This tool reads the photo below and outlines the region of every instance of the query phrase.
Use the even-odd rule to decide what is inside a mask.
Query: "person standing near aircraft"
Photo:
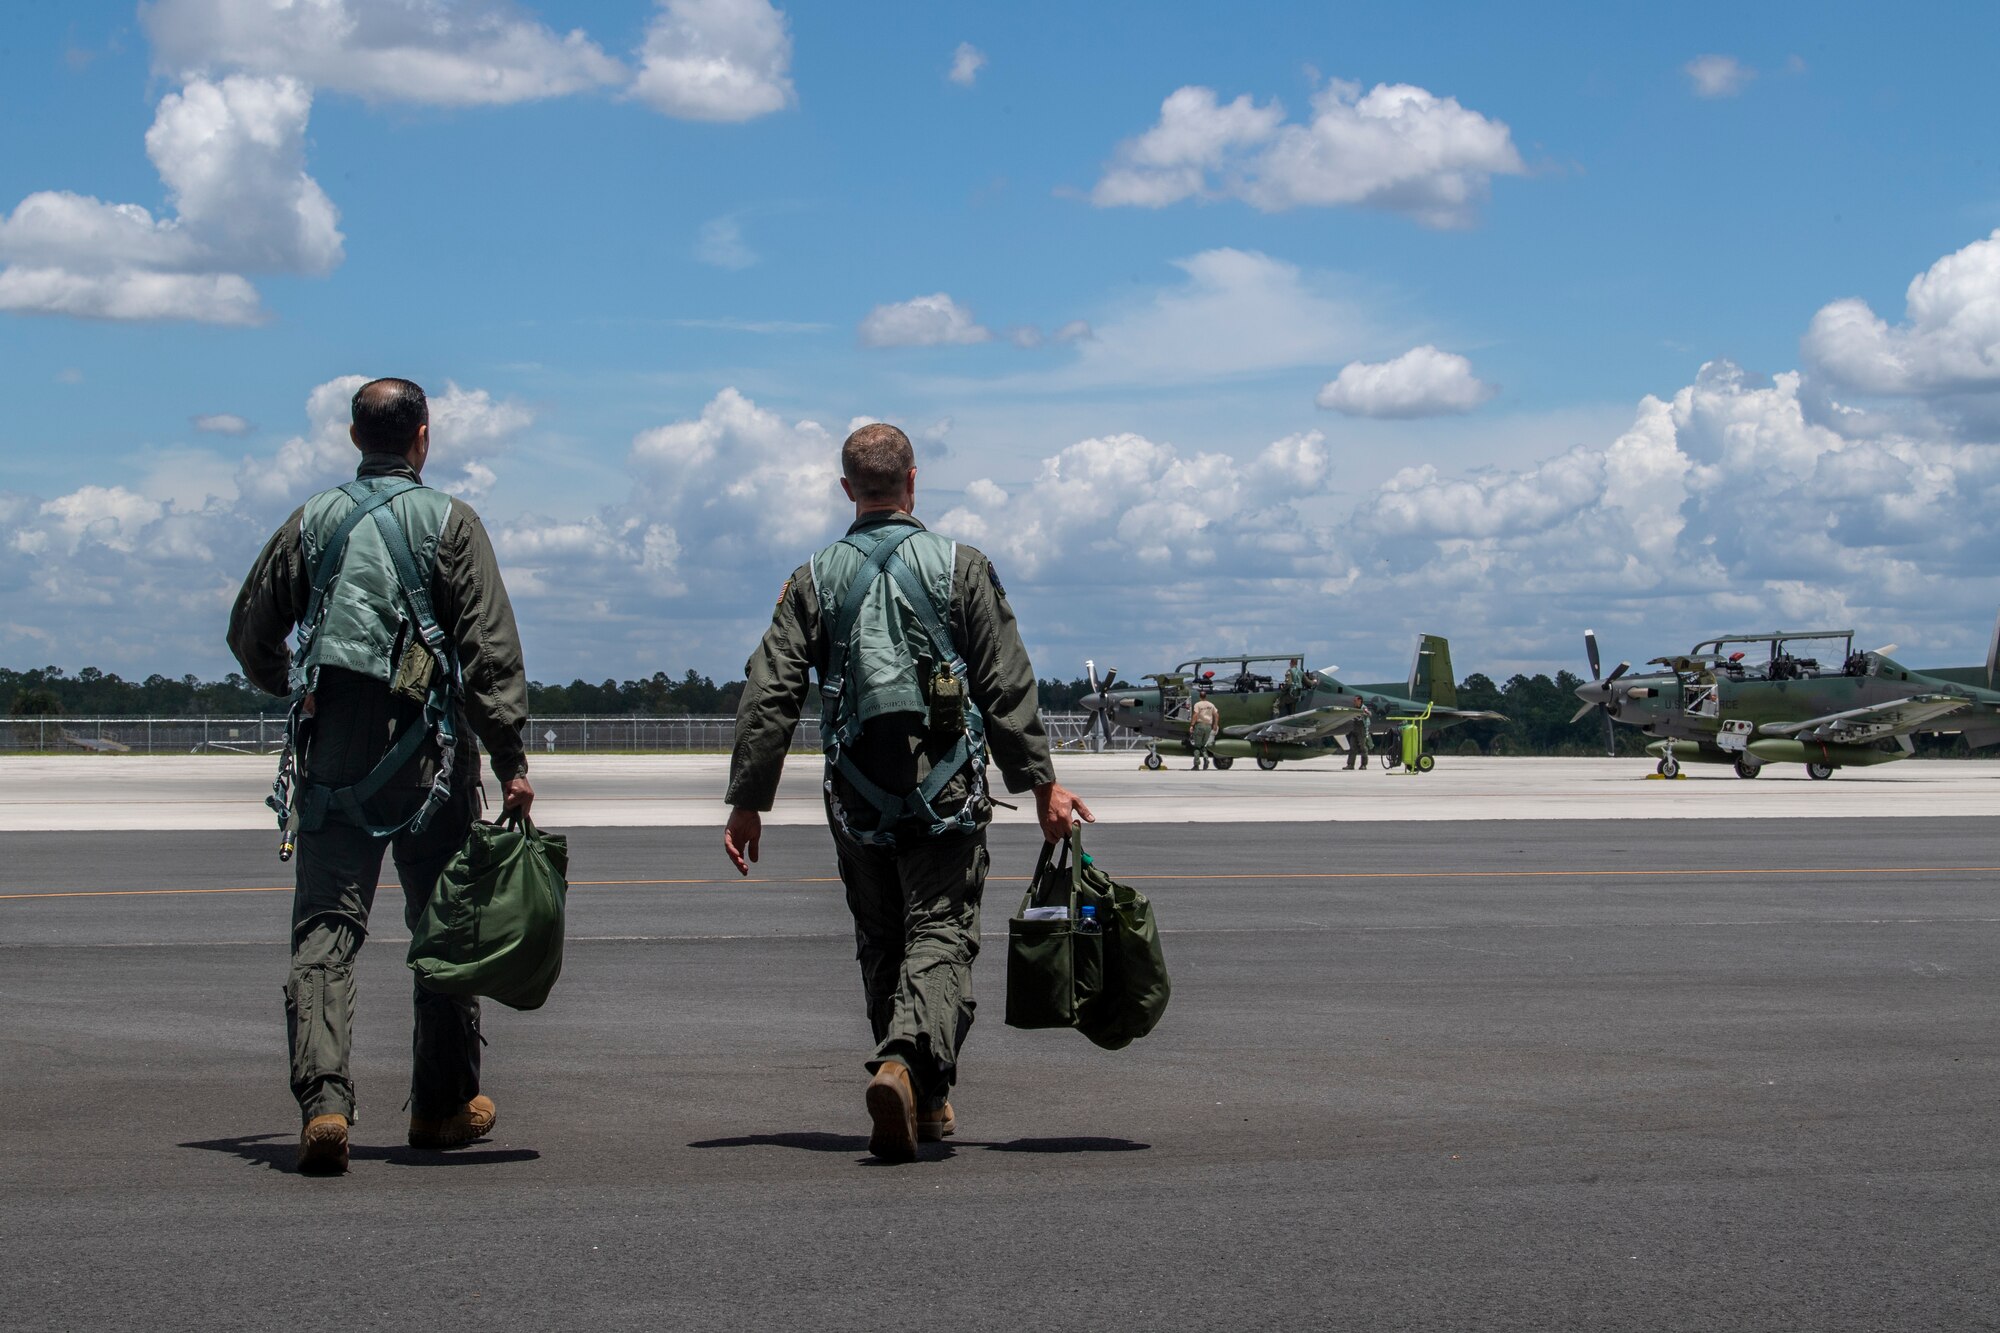
[[[250,681],[274,696],[304,690],[295,718],[299,779],[290,804],[298,811],[290,977],[285,989],[292,1087],[304,1120],[297,1162],[302,1174],[344,1173],[356,1100],[349,1065],[356,990],[354,972],[385,853],[392,848],[408,924],[418,920],[446,863],[462,846],[480,804],[479,758],[467,728],[485,745],[508,812],[527,815],[533,800],[522,736],[528,709],[521,646],[509,599],[486,531],[469,505],[420,484],[429,448],[428,403],[420,387],[404,379],[377,379],[352,397],[350,438],[362,453],[356,480],[314,496],[284,522],[260,553],[235,601],[228,643]],[[495,1104],[479,1092],[481,1044],[477,999],[440,995],[417,984],[408,1142],[418,1148],[451,1149],[486,1135],[496,1122]],[[301,635],[296,655],[286,649],[295,625]]]
[[[1365,770],[1368,765],[1371,717],[1367,714],[1365,701],[1358,694],[1353,697],[1353,707],[1363,710],[1362,714],[1344,730],[1349,746],[1345,770],[1350,771],[1358,768]]]
[[[1196,771],[1213,767],[1212,745],[1220,726],[1219,710],[1203,691],[1192,707],[1190,725],[1190,744],[1194,754],[1193,767]]]
[[[826,807],[847,902],[853,915],[866,1007],[875,1041],[864,1099],[872,1124],[870,1151],[886,1161],[913,1161],[918,1141],[939,1141],[956,1129],[949,1097],[975,1009],[970,984],[988,856],[984,837],[991,810],[983,769],[988,748],[1011,793],[1033,789],[1041,830],[1052,844],[1092,817],[1087,807],[1057,783],[1038,709],[1037,680],[1000,580],[983,553],[929,532],[913,515],[917,471],[907,435],[893,426],[872,423],[852,432],[841,449],[842,485],[856,512],[847,534],[797,569],[781,590],[770,626],[746,666],[726,799],[731,808],[723,848],[741,875],[758,857],[762,812],[771,808],[813,671],[820,678],[827,749]]]

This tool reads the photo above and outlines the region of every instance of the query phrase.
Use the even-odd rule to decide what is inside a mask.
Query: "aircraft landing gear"
[[[1234,761],[1233,757],[1216,757],[1210,760],[1213,767],[1219,770],[1227,771],[1232,765]]]
[[[1272,771],[1278,766],[1279,760],[1265,757],[1259,757],[1257,760],[1258,767],[1264,771]]]
[[[1163,761],[1156,749],[1148,751],[1142,762],[1144,767],[1150,771],[1157,771],[1162,767]]]
[[[1739,757],[1734,763],[1735,772],[1740,779],[1754,779],[1760,775],[1761,765],[1750,762]]]
[[[1815,780],[1825,780],[1830,779],[1834,771],[1833,766],[1822,763],[1807,763],[1806,768],[1809,777]]]
[[[1671,779],[1679,775],[1680,766],[1674,755],[1668,753],[1661,758],[1656,767],[1656,771],[1660,777]]]

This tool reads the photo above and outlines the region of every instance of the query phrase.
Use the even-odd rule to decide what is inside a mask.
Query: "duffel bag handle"
[[[1080,858],[1072,856],[1071,840],[1058,843],[1044,842],[1036,867],[1023,898],[1020,911],[1023,916],[1030,907],[1038,905],[1035,901],[1037,891],[1043,884],[1045,876],[1052,868],[1059,873],[1066,865],[1070,871],[1069,879],[1068,908],[1072,922],[1078,917],[1078,890],[1080,883]]]

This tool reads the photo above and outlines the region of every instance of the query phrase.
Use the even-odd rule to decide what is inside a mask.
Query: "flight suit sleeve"
[[[1010,792],[1017,793],[1056,780],[1046,735],[1040,716],[1036,676],[1003,588],[984,555],[961,546],[965,567],[958,572],[961,649],[969,674],[970,696],[983,715],[988,746]]]
[[[288,641],[294,627],[305,612],[310,593],[310,578],[305,570],[300,525],[303,509],[294,512],[266,543],[246,577],[232,609],[227,634],[228,645],[249,681],[264,692],[282,697],[290,693],[289,673],[291,658]]]
[[[487,752],[494,777],[503,783],[528,772],[522,733],[528,716],[528,697],[522,646],[512,607],[491,542],[476,512],[455,499],[438,547],[438,623],[455,642],[459,656],[467,718]]]
[[[784,764],[808,690],[810,670],[821,658],[819,647],[820,619],[809,566],[800,566],[784,587],[765,635],[745,666],[745,682],[738,706],[730,775],[725,800],[733,807],[763,812],[772,809]]]

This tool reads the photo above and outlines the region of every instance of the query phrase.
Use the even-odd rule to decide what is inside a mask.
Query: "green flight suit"
[[[975,832],[932,837],[925,828],[900,827],[894,848],[864,844],[844,833],[828,806],[838,865],[854,921],[865,1002],[876,1046],[869,1071],[890,1059],[909,1067],[922,1106],[941,1106],[957,1078],[959,1052],[975,1013],[969,977],[979,946],[979,911],[988,864],[984,811]],[[1040,717],[1035,675],[1001,584],[985,556],[967,544],[956,545],[948,627],[966,665],[970,698],[984,715],[987,746],[1009,792],[1023,792],[1055,778]],[[788,579],[762,643],[746,664],[726,800],[732,807],[769,811],[808,690],[810,672],[827,677],[830,643],[809,561]],[[881,717],[864,729],[850,753],[869,780],[893,794],[914,789],[951,747],[949,738],[933,738],[912,714]],[[894,523],[922,526],[913,515],[874,513],[857,520],[850,533]],[[968,790],[962,773],[947,784],[936,804],[940,810],[962,803]],[[869,808],[837,773],[831,795],[849,809]]]
[[[298,838],[290,975],[285,990],[292,1088],[305,1119],[334,1112],[355,1119],[355,1097],[349,1066],[356,987],[353,974],[385,854],[393,850],[407,925],[414,923],[479,810],[479,758],[474,746],[460,741],[451,800],[420,834],[406,831],[385,841],[335,817]],[[527,717],[527,691],[518,631],[492,546],[475,512],[454,498],[440,534],[430,585],[438,624],[457,650],[464,682],[459,728],[482,741],[496,779],[503,782],[527,772],[521,731]],[[231,615],[228,643],[251,683],[276,696],[288,694],[289,637],[310,601],[310,580],[301,531],[302,507],[272,535],[246,578]],[[402,728],[420,722],[421,705],[393,697],[387,684],[355,671],[326,666],[319,677],[311,746],[303,757],[304,781],[344,787],[369,774]],[[430,993],[414,983],[415,1007],[411,1112],[426,1119],[447,1117],[478,1093],[481,1043],[477,1000]],[[427,742],[364,809],[378,825],[394,825],[420,805],[441,760],[434,742]],[[356,475],[417,477],[400,455],[366,454]]]

